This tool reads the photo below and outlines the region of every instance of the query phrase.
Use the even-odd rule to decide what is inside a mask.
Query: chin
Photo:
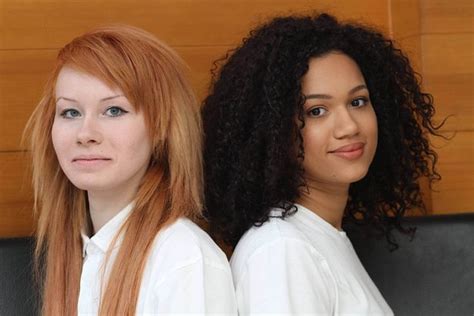
[[[97,190],[98,188],[97,183],[89,183],[82,181],[71,181],[72,184],[78,189],[86,191]]]
[[[81,190],[88,191],[92,191],[103,190],[107,187],[107,183],[103,183],[104,178],[102,177],[97,178],[91,175],[83,175],[79,177],[68,177],[70,182],[77,188]]]
[[[346,173],[346,174],[341,176],[341,178],[345,178],[343,182],[351,184],[357,182],[361,180],[367,175],[368,171],[368,169],[363,169],[365,170],[361,170],[358,172],[352,172]]]

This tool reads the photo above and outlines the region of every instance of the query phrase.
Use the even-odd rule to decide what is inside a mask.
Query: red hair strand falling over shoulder
[[[42,276],[42,311],[44,315],[76,315],[82,264],[82,252],[81,229],[91,224],[87,207],[87,193],[73,186],[60,168],[51,140],[51,130],[55,113],[55,87],[58,74],[63,67],[67,66],[96,77],[112,87],[119,87],[138,111],[143,111],[152,142],[153,151],[149,166],[136,195],[134,209],[119,233],[123,233],[124,237],[109,276],[109,281],[105,284],[99,311],[99,315],[134,315],[136,308],[145,262],[155,237],[163,227],[172,223],[179,217],[198,217],[201,211],[202,189],[201,124],[198,105],[191,87],[186,77],[187,68],[174,51],[147,32],[130,26],[114,25],[96,29],[76,38],[60,50],[51,76],[46,85],[43,96],[29,120],[24,135],[32,155],[34,198],[37,217],[37,243],[35,255],[38,264],[44,265]]]

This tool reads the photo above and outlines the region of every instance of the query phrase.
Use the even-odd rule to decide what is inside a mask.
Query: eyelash
[[[318,106],[320,107],[316,107],[309,110],[307,114],[310,116],[315,117],[320,117],[325,114],[316,115],[314,112],[316,110],[323,110],[327,112],[327,108],[326,110],[324,107]]]
[[[362,107],[366,105],[371,101],[366,97],[360,97],[358,98],[357,98],[351,101],[351,104],[352,106],[355,101],[363,101],[364,103],[363,105],[355,106],[353,107]]]
[[[112,117],[116,117],[121,116],[129,112],[120,107],[116,106],[112,106],[108,108],[107,109],[104,113],[106,113],[113,109],[118,109],[120,112],[120,114],[114,115],[109,115]]]
[[[127,111],[122,108],[118,106],[112,106],[108,108],[107,108],[105,112],[103,113],[107,116],[112,117],[119,117],[129,112]],[[74,109],[64,109],[60,114],[60,116],[66,119],[73,119],[79,116],[80,116],[80,112],[78,110]],[[110,110],[114,110],[115,109],[119,110],[119,114],[114,114],[116,115],[111,114],[107,114]],[[74,112],[79,115],[73,116],[75,115],[69,115],[73,112]]]
[[[366,106],[370,101],[369,98],[365,97],[359,97],[354,99],[350,102],[350,103],[352,107],[358,108]],[[324,115],[324,114],[315,115],[314,111],[317,110],[322,110],[326,112],[328,111],[325,107],[319,106],[318,106],[309,110],[307,113],[310,116],[316,117],[320,117]],[[361,101],[365,102],[361,105],[354,105],[355,100],[356,101]]]
[[[78,116],[69,116],[68,114],[72,112],[76,112],[76,113],[80,114],[79,111],[78,111],[74,109],[67,109],[63,110],[60,114],[60,116],[66,119],[72,119],[76,117]]]

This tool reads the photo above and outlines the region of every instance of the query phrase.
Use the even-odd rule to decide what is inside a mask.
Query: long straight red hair
[[[60,50],[50,78],[46,85],[43,96],[30,118],[25,130],[24,138],[28,143],[32,157],[33,181],[37,229],[36,262],[42,266],[42,314],[47,315],[76,315],[82,266],[82,252],[81,229],[91,224],[87,205],[87,193],[73,186],[60,168],[51,140],[51,131],[55,113],[55,86],[60,69],[67,66],[96,77],[112,87],[121,89],[138,111],[143,111],[153,147],[153,151],[149,166],[136,194],[134,208],[119,233],[123,234],[123,239],[104,290],[99,310],[99,315],[135,315],[143,270],[154,239],[160,230],[180,217],[194,218],[200,215],[202,196],[201,124],[198,105],[186,75],[188,69],[174,51],[147,32],[130,26],[115,25],[96,29],[76,38]]]

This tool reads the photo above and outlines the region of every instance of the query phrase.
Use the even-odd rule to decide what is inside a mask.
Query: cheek
[[[374,151],[377,146],[378,138],[378,129],[377,118],[375,113],[372,109],[372,112],[370,118],[365,126],[366,126],[367,130],[367,136],[372,143],[373,143]]]
[[[67,153],[66,154],[67,148],[67,140],[68,136],[67,129],[66,130],[62,128],[60,124],[59,124],[55,121],[53,124],[51,132],[51,136],[54,150],[59,161],[63,160]]]
[[[122,152],[131,159],[136,160],[148,160],[151,155],[151,142],[148,134],[145,130],[139,129],[135,129],[136,132],[132,134],[130,133],[121,137],[118,134],[115,142],[119,144],[123,142]],[[126,138],[126,142],[122,141]]]
[[[324,129],[313,127],[315,126],[308,126],[308,128],[305,128],[302,133],[304,147],[305,157],[307,156],[315,158],[319,157],[324,155],[324,150],[326,147],[327,134]]]
[[[361,121],[359,126],[361,126],[361,131],[366,139],[367,143],[366,150],[368,151],[366,156],[370,164],[373,161],[377,147],[378,141],[378,131],[377,118],[375,113],[372,108],[372,111],[365,113],[367,114],[363,117],[363,121]]]

